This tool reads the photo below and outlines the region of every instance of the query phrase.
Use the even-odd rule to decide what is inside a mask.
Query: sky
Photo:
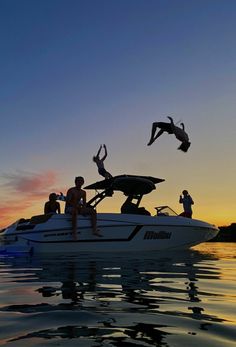
[[[1,125],[0,146],[0,227],[4,227],[19,218],[43,213],[43,206],[51,192],[66,192],[74,183],[75,176],[85,176],[85,186],[101,179],[92,158],[100,144],[106,144],[109,153],[104,166],[113,175],[129,174],[153,176],[165,179],[153,192],[143,198],[142,204],[154,215],[154,206],[169,205],[178,213],[183,212],[178,200],[183,189],[187,189],[194,200],[193,217],[218,225],[226,225],[236,222],[236,119],[235,115],[236,101],[236,1],[232,0],[11,0],[0,0],[0,79],[1,83],[0,100]],[[167,116],[171,116],[177,124],[183,122],[192,144],[187,153],[177,150],[180,143],[173,135],[164,134],[148,147],[152,122],[167,121]],[[119,212],[124,196],[118,194],[98,205],[97,212]],[[87,191],[88,198],[94,195],[93,191]]]

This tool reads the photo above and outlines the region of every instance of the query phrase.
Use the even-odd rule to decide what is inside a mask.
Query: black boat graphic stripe
[[[138,232],[142,229],[143,225],[137,225],[139,226],[135,226],[134,230],[131,232],[128,238],[106,238],[106,239],[102,237],[100,238],[93,239],[75,240],[59,240],[57,241],[53,240],[41,241],[24,238],[26,240],[33,243],[66,243],[70,242],[74,243],[77,242],[82,243],[101,242],[119,242],[130,241],[136,236]]]

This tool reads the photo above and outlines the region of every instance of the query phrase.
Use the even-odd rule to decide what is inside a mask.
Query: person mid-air
[[[181,128],[175,125],[172,118],[170,117],[166,117],[170,119],[170,123],[164,122],[155,122],[152,124],[151,137],[147,145],[149,146],[160,136],[165,132],[169,134],[174,134],[177,139],[181,142],[181,145],[177,148],[186,153],[191,144],[189,141],[189,137],[185,131],[184,123],[181,123]],[[161,129],[159,130],[156,135],[156,132],[157,128]]]
[[[93,156],[93,160],[97,165],[98,169],[98,173],[106,179],[112,178],[112,175],[107,171],[106,170],[104,166],[104,162],[107,156],[107,149],[105,144],[102,146],[101,144],[98,151],[96,155],[97,156]],[[105,152],[104,156],[101,158],[100,159],[100,154],[103,146]]]

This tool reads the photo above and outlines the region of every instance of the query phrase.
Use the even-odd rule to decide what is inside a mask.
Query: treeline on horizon
[[[232,223],[231,225],[227,226],[219,226],[220,231],[216,237],[210,240],[212,242],[236,242],[236,223]]]

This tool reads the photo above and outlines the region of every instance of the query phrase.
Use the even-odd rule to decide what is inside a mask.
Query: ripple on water
[[[199,346],[201,343],[210,347],[235,347],[236,334],[235,309],[235,280],[233,275],[236,260],[230,257],[232,250],[227,247],[227,255],[222,255],[222,244],[211,243],[199,249],[165,254],[139,254],[113,257],[101,256],[62,257],[52,258],[2,258],[0,264],[0,326],[0,345],[13,346],[76,346],[117,346],[131,347],[146,346]]]

